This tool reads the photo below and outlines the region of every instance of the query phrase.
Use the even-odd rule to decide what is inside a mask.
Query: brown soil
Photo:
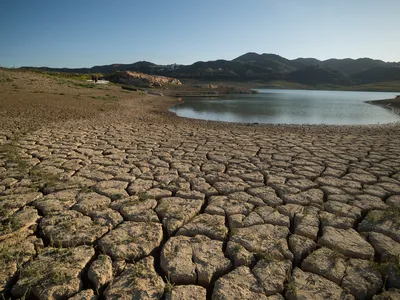
[[[400,127],[391,125],[352,126],[300,125],[273,125],[239,124],[181,118],[168,111],[168,108],[182,100],[176,98],[145,95],[140,92],[122,90],[121,86],[112,84],[106,85],[74,80],[66,78],[50,76],[27,71],[0,69],[0,131],[24,132],[56,125],[70,125],[74,127],[78,121],[95,125],[101,125],[119,123],[134,123],[139,125],[166,124],[181,125],[185,127],[226,130],[248,130],[250,126],[256,130],[268,130],[268,132],[284,131],[322,134],[331,133],[360,133],[398,132]],[[192,90],[192,84],[177,87],[177,91]],[[394,103],[394,99],[389,102]]]

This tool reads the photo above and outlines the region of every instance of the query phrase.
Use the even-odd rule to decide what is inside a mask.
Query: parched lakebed
[[[130,95],[120,102],[121,110],[102,112],[97,118],[54,123],[24,132],[15,132],[11,129],[1,130],[0,235],[0,289],[5,298],[75,299],[309,299],[398,299],[400,286],[399,256],[400,252],[400,130],[398,125],[348,127],[316,126],[249,126],[185,120],[158,110],[167,106],[162,98]]]

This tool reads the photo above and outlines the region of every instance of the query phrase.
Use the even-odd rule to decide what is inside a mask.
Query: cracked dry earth
[[[182,120],[170,116],[161,118],[159,123],[142,121],[126,122],[115,121],[95,126],[82,122],[66,125],[47,126],[17,137],[10,131],[0,132],[0,138],[3,149],[0,159],[1,178],[0,187],[0,290],[6,298],[57,299],[342,299],[400,299],[400,131],[397,126],[335,127],[292,127],[229,125]]]

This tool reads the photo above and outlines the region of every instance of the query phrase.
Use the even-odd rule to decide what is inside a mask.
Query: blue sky
[[[87,67],[115,63],[129,63],[145,60],[160,64],[190,64],[198,60],[232,59],[247,52],[274,53],[292,59],[299,57],[314,57],[319,59],[368,57],[390,61],[400,61],[400,0],[394,0],[259,0],[155,0],[151,1],[105,0],[0,0],[0,65],[8,67],[31,66],[72,67]]]

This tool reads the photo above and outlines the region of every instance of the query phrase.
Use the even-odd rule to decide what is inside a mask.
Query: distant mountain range
[[[250,52],[231,60],[200,61],[190,65],[157,65],[153,63],[144,61],[128,64],[116,64],[73,69],[63,68],[50,68],[44,67],[40,68],[22,67],[26,69],[40,69],[46,71],[77,73],[94,73],[111,74],[119,71],[130,70],[149,74],[173,77],[180,79],[193,79],[213,81],[247,81],[268,82],[280,80],[315,86],[320,85],[336,85],[347,86],[379,82],[400,81],[400,62],[386,62],[369,58],[351,59],[332,59],[321,61],[314,58],[301,58],[290,60],[275,54],[259,54]]]

